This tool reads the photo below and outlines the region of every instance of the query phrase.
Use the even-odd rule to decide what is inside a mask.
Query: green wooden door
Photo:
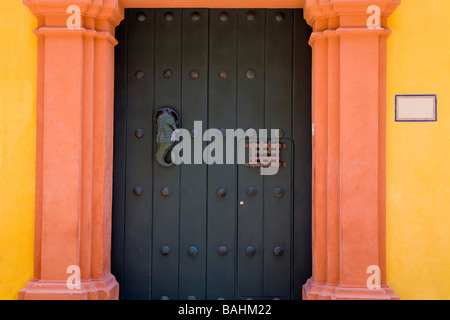
[[[126,18],[115,32],[120,44],[116,47],[114,185],[113,207],[112,271],[119,281],[121,299],[297,299],[301,297],[301,287],[311,275],[311,145],[310,75],[311,53],[307,44],[311,31],[304,21],[302,10],[188,9],[126,9]],[[281,152],[281,161],[285,164],[276,175],[262,176],[259,168],[237,164],[185,164],[163,167],[155,161],[157,130],[153,119],[157,110],[165,105],[173,108],[179,115],[179,127],[192,131],[195,121],[202,121],[203,129],[282,129],[280,142],[286,146]],[[209,142],[203,142],[200,152]]]

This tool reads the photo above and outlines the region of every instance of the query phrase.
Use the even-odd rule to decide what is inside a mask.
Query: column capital
[[[361,0],[357,1],[351,0],[306,0],[304,15],[305,19],[315,32],[323,31],[328,29],[347,28],[351,28],[366,27],[367,19],[371,16],[367,12],[368,7],[372,5],[377,5],[381,11],[381,28],[387,28],[387,19],[401,2],[401,0]]]
[[[23,0],[23,2],[38,19],[38,28],[45,27],[67,27],[67,20],[71,14],[66,12],[70,6],[75,5],[80,8],[81,18],[81,28],[97,30],[98,31],[107,31],[114,35],[114,28],[124,19],[124,10],[118,5],[118,1],[110,0],[62,0],[58,1],[44,0]]]

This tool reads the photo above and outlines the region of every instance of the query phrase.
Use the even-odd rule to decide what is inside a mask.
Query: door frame
[[[309,42],[312,48],[312,122],[313,126],[312,149],[312,276],[303,287],[303,299],[398,299],[386,281],[386,51],[388,34],[387,20],[401,0],[190,0],[188,5],[182,0],[72,0],[23,0],[37,18],[38,27],[34,32],[37,36],[38,71],[37,76],[37,130],[34,276],[19,293],[19,299],[118,299],[118,284],[110,270],[114,108],[114,64],[115,28],[123,18],[125,8],[205,7],[210,8],[303,8],[305,21],[314,29]],[[367,29],[368,8],[372,4],[381,8],[381,29]],[[81,10],[81,27],[67,28],[68,5],[77,5]],[[80,289],[68,289],[68,266],[79,266],[81,282]],[[376,289],[368,289],[368,267],[376,265],[380,271],[380,286]]]

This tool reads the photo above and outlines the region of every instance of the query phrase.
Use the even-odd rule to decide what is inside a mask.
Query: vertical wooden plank
[[[236,243],[236,165],[218,165],[214,164],[208,167],[208,247],[207,270],[207,299],[214,299],[222,298],[229,299],[235,297],[235,265]],[[236,52],[237,30],[237,10],[230,10],[210,9],[209,64],[209,128],[235,128],[236,124],[236,69],[237,63]],[[216,193],[220,187],[227,188],[227,195],[219,198]],[[218,254],[218,249],[223,246],[227,248],[227,253],[223,256]],[[220,70],[225,70],[227,74],[226,80],[219,77]],[[227,12],[227,19],[220,20],[220,14],[223,11]]]
[[[115,72],[114,123],[114,135],[113,192],[111,260],[111,271],[119,283],[119,299],[123,299],[124,277],[123,278],[124,256],[124,239],[125,213],[126,209],[125,205],[126,153],[126,131],[127,67],[127,39],[128,11],[126,11],[124,20],[116,29],[116,37],[118,44],[115,48]]]
[[[148,271],[150,267],[151,229],[152,187],[152,170],[151,166],[153,137],[152,132],[152,111],[151,106],[154,98],[153,67],[153,10],[128,10],[128,18],[129,30],[133,31],[128,33],[128,89],[127,93],[126,158],[126,196],[125,233],[124,276],[125,285],[123,289],[123,295],[125,299],[149,299],[150,276]],[[142,187],[144,191],[143,195],[139,197],[132,192],[136,186]],[[143,129],[145,134],[141,139],[137,138],[135,134],[136,129]],[[143,79],[138,79],[135,73],[141,69],[146,75]],[[142,11],[146,18],[143,22],[137,19],[137,14]]]
[[[291,127],[292,97],[292,54],[293,14],[292,10],[266,10],[266,84],[265,101],[266,119],[265,123],[267,129],[282,129],[284,133],[283,138],[292,138]]]
[[[182,164],[180,168],[181,172],[180,187],[180,258],[179,299],[185,299],[189,296],[194,296],[198,299],[206,299],[206,242],[207,198],[207,164],[196,164],[186,165]],[[194,121],[202,121],[205,127],[207,124],[208,58],[209,9],[183,9],[182,70],[182,110],[183,128],[190,130],[194,127]],[[189,247],[194,247],[198,250],[196,255],[188,255]],[[189,74],[194,70],[198,71],[198,78],[193,77]]]
[[[293,143],[290,139],[280,139],[280,143],[287,144],[287,149],[281,149],[280,161],[286,162],[287,166],[280,168],[277,174],[272,176],[264,176],[264,297],[276,297],[282,299],[290,299],[292,263],[292,222],[293,218],[292,211],[292,195]],[[282,188],[283,194],[280,198],[275,195],[276,188]],[[282,255],[275,255],[275,249],[280,246],[283,251]]]
[[[286,139],[280,139],[280,141],[287,144],[287,149],[281,149],[281,160],[287,162],[287,168],[281,168],[276,175],[264,177],[264,234],[265,238],[264,259],[264,296],[269,297],[289,298],[291,283],[291,250],[292,232],[291,228],[292,216],[292,151],[293,145],[291,141]],[[266,55],[265,124],[267,129],[283,129],[283,138],[291,138],[292,86],[292,10],[266,10]],[[283,197],[277,198],[274,194],[274,190],[281,187],[284,191]],[[277,257],[274,253],[275,247],[282,247],[284,251],[283,255]]]
[[[175,165],[169,168],[163,167],[154,161],[154,178],[153,235],[152,266],[152,299],[161,299],[162,295],[171,299],[178,299],[179,233],[179,202],[180,190],[179,186],[180,167]],[[180,113],[181,91],[181,31],[182,13],[181,9],[155,9],[155,90],[154,113],[159,107],[170,106]],[[171,188],[170,196],[163,196],[161,191],[166,186]],[[165,245],[171,249],[169,254],[163,255],[161,250]],[[169,78],[164,77],[165,71],[170,69],[173,75]],[[157,151],[154,150],[153,157]]]
[[[307,44],[311,33],[311,29],[306,23],[303,18],[303,10],[294,10],[294,50],[293,103],[293,137],[295,145],[294,148],[294,191],[293,195],[294,203],[294,229],[293,248],[294,256],[292,290],[293,294],[292,299],[301,299],[302,295],[302,285],[306,283],[307,279],[311,277],[311,258],[312,254],[311,249],[311,167],[312,152],[311,141],[312,136],[311,119],[311,47]]]
[[[238,202],[243,201],[244,205],[238,207],[238,250],[237,254],[238,264],[238,296],[243,297],[263,297],[263,254],[264,250],[263,233],[263,178],[260,174],[259,168],[253,168],[238,164]],[[238,51],[237,96],[237,127],[246,130],[250,128],[259,129],[264,127],[264,78],[265,40],[265,10],[251,10],[256,13],[256,19],[248,19],[247,14],[250,10],[238,10],[238,41],[237,45]],[[256,189],[256,195],[248,195],[247,190],[251,187]],[[245,252],[248,247],[253,247],[255,251],[254,255]],[[240,144],[246,141],[239,141]]]

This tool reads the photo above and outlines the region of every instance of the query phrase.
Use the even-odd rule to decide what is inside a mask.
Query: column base
[[[24,288],[20,290],[18,296],[19,300],[118,300],[119,296],[119,285],[115,278],[111,273],[103,279],[99,280],[81,280],[81,289],[69,289],[65,281],[63,282],[36,280],[32,280],[27,283]]]
[[[324,283],[316,283],[310,278],[303,287],[302,292],[302,299],[305,300],[398,300],[400,299],[388,285],[384,285],[379,289],[370,289],[366,287],[353,286],[331,285]]]

